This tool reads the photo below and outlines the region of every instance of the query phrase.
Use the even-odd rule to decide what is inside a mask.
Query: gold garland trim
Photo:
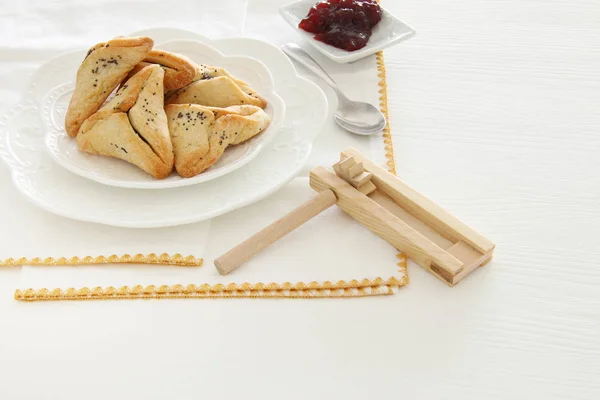
[[[42,259],[38,257],[30,259],[24,257],[15,259],[11,258],[0,260],[0,267],[40,266],[72,266],[91,265],[114,264],[151,264],[175,266],[186,267],[199,267],[203,265],[203,259],[190,256],[185,257],[178,253],[171,256],[167,253],[163,253],[157,256],[154,252],[146,255],[138,254],[132,256],[128,254],[120,255],[113,254],[107,257],[103,256],[92,257],[88,256],[82,258],[76,257],[67,258],[61,257],[56,259],[51,257]]]
[[[393,141],[393,137],[391,133],[391,129],[388,108],[387,83],[387,76],[383,51],[376,52],[376,57],[379,81],[379,91],[380,111],[384,114],[386,121],[386,125],[383,131],[383,138],[387,161],[388,171],[393,174],[397,175],[395,160]],[[397,265],[404,270],[404,275],[408,284],[409,278],[407,270],[407,257],[400,251],[397,256],[401,260]]]
[[[384,114],[386,121],[386,125],[383,131],[383,138],[387,161],[388,171],[396,176],[396,168],[393,143],[391,131],[390,120],[388,110],[387,83],[387,77],[384,56],[383,51],[376,52],[376,57],[379,81],[378,85],[380,89],[379,90],[380,111]]]
[[[69,300],[133,300],[137,299],[224,298],[342,298],[391,295],[399,288],[409,283],[406,256],[401,252],[397,254],[399,271],[404,275],[399,279],[395,277],[384,280],[379,277],[373,280],[365,279],[361,281],[353,280],[348,282],[341,280],[335,283],[328,281],[322,283],[314,282],[307,283],[299,282],[295,284],[288,282],[282,284],[274,283],[264,284],[260,282],[255,284],[245,283],[239,285],[232,283],[225,285],[221,284],[181,285],[142,286],[138,285],[132,287],[124,286],[117,288],[111,286],[104,288],[100,287],[90,288],[84,287],[79,289],[69,288],[65,290],[57,289],[35,289],[16,290],[14,294],[15,300],[27,302]],[[389,120],[386,71],[383,52],[376,53],[377,64],[380,108],[386,119],[386,125],[383,131],[383,139],[388,170],[396,176],[396,169],[392,136]],[[138,255],[136,261],[127,261],[131,263],[145,263],[169,265],[182,265],[177,264],[148,261],[153,259],[153,254],[146,256]],[[184,258],[177,253],[171,260],[196,260],[199,264],[186,266],[201,266],[203,261],[190,256]],[[115,262],[101,256],[94,259],[87,257],[80,260],[107,260],[98,264]],[[10,259],[16,265],[33,265],[25,262],[18,264],[22,259],[14,260]],[[158,259],[168,255],[162,254]],[[61,258],[54,262],[66,260]],[[42,262],[52,259],[38,260]],[[58,265],[56,264],[39,264],[43,265]],[[1,261],[0,266],[5,264]]]
[[[396,289],[406,284],[406,275],[400,279],[393,276],[385,281],[381,277],[373,280],[365,279],[361,281],[353,280],[347,282],[342,280],[335,283],[328,281],[322,283],[312,282],[307,284],[300,282],[294,284],[287,282],[282,284],[274,283],[265,284],[261,283],[254,284],[246,283],[239,285],[232,283],[226,285],[220,284],[213,285],[203,284],[198,286],[192,284],[185,286],[179,285],[145,286],[137,285],[133,287],[123,286],[117,289],[111,286],[104,288],[100,287],[75,289],[71,288],[65,290],[57,289],[50,291],[46,289],[34,290],[35,289],[17,290],[14,295],[16,300],[31,302],[36,301],[69,300],[116,300],[120,299],[205,298],[313,298],[358,297],[393,294]]]

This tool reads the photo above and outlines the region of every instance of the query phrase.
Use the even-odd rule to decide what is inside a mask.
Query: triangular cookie
[[[136,65],[145,57],[152,48],[154,43],[150,37],[135,37],[131,38],[119,37],[104,43],[99,43],[90,48],[77,73],[75,89],[70,101],[65,120],[65,128],[70,137],[76,136],[80,127],[86,119],[97,111],[108,97],[132,69]]]
[[[128,75],[127,79],[134,75],[145,67],[151,64],[159,64],[163,69],[165,74],[164,81],[164,93],[181,88],[193,82],[196,72],[196,65],[186,57],[180,54],[168,52],[168,51],[153,49],[146,56],[143,61],[136,65],[132,71]]]
[[[175,168],[181,177],[192,177],[206,170],[218,160],[228,146],[241,143],[253,137],[263,131],[269,124],[270,118],[260,107],[248,105],[227,107],[227,108],[206,107],[194,104],[172,104],[165,107],[167,118],[175,155]]]
[[[198,104],[206,106],[221,107],[227,107],[235,105],[252,105],[265,108],[267,104],[266,100],[262,97],[246,83],[234,77],[222,68],[201,64],[196,66],[196,74],[192,83],[176,91],[167,92],[165,104]]]
[[[172,171],[174,159],[173,150],[163,105],[163,87],[164,71],[159,65],[153,64],[144,68],[125,83],[119,90],[114,98],[95,114],[86,120],[82,126],[77,137],[77,142],[80,148],[86,152],[118,158],[134,164],[156,178],[166,178]]]

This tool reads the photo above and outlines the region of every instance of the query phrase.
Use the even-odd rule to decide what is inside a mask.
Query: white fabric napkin
[[[0,166],[0,220],[4,229],[0,231],[0,259],[23,257],[58,257],[161,253],[191,255],[205,259],[201,269],[166,266],[115,265],[64,267],[23,267],[20,288],[54,288],[112,286],[237,283],[299,282],[374,279],[404,276],[398,270],[396,252],[391,246],[337,209],[333,207],[273,245],[242,267],[224,278],[212,267],[215,258],[315,194],[308,184],[308,172],[317,165],[330,166],[337,160],[342,149],[353,146],[383,165],[386,161],[382,135],[363,137],[345,132],[333,122],[332,116],[337,104],[333,90],[297,64],[298,72],[323,87],[330,104],[330,114],[323,132],[318,136],[309,161],[297,179],[265,200],[209,221],[165,229],[125,229],[69,220],[48,213],[28,204],[11,184],[8,169]],[[163,1],[121,4],[118,14],[108,7],[88,2],[66,7],[42,1],[8,3],[0,16],[0,25],[12,24],[12,15],[26,13],[30,18],[19,18],[20,25],[0,36],[0,107],[5,110],[17,101],[30,76],[41,63],[63,51],[88,47],[92,44],[120,34],[155,26],[168,26],[189,29],[210,37],[247,36],[265,40],[277,45],[290,41],[298,42],[317,59],[350,97],[379,105],[379,81],[375,56],[349,65],[337,65],[314,51],[278,14],[278,8],[288,1],[268,0],[222,0],[207,6],[185,1],[175,10]]]
[[[179,228],[135,231],[136,236],[139,232],[144,240],[152,238],[154,248],[160,245],[156,241],[172,235],[170,243],[181,240],[179,249],[188,248],[196,251],[204,256],[206,263],[201,268],[127,265],[71,267],[24,267],[22,274],[22,288],[52,288],[110,286],[197,284],[260,283],[284,283],[338,281],[387,279],[399,276],[395,261],[396,250],[334,206],[274,244],[228,276],[219,275],[212,263],[215,258],[263,227],[308,199],[316,193],[308,187],[308,178],[297,178],[276,194],[260,202],[232,212],[213,220],[207,238],[199,237],[198,232],[205,233],[205,227],[196,224]],[[103,246],[110,248],[113,241],[107,241]]]

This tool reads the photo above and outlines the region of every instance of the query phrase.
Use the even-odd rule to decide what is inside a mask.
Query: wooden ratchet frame
[[[315,167],[310,174],[310,186],[320,194],[310,200],[215,260],[215,265],[220,275],[228,274],[265,248],[334,204],[442,281],[453,286],[478,267],[486,264],[491,260],[495,246],[492,242],[356,150],[349,147],[341,153],[341,160],[333,166],[334,173],[322,167]]]

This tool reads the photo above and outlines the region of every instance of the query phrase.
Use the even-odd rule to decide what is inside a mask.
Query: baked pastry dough
[[[178,90],[167,93],[165,104],[198,104],[206,106],[221,107],[226,107],[236,105],[252,105],[265,108],[267,104],[266,100],[259,95],[246,83],[234,77],[222,68],[201,64],[196,66],[196,74],[192,83]]]
[[[178,54],[162,50],[152,49],[146,56],[143,61],[136,65],[132,71],[128,75],[127,79],[134,75],[145,67],[151,64],[159,64],[163,69],[165,74],[164,79],[164,90],[165,92],[181,88],[193,82],[196,75],[196,70],[197,66],[185,56]]]
[[[148,37],[119,37],[106,42],[99,43],[90,48],[77,73],[75,88],[68,107],[65,122],[65,128],[70,137],[74,137],[85,120],[99,109],[108,97],[133,68],[144,59],[155,43]]]
[[[164,108],[164,93],[163,89],[164,71],[158,64],[151,64],[140,71],[125,83],[119,90],[114,98],[84,122],[77,136],[77,143],[80,148],[89,153],[119,158],[135,165],[154,177],[160,179],[168,177],[173,170],[174,155]]]
[[[253,137],[264,130],[270,122],[269,116],[259,107],[250,105],[232,106],[225,108],[207,107],[194,104],[172,104],[165,107],[167,118],[175,155],[175,168],[181,177],[192,177],[201,173],[214,164],[222,155],[227,146],[241,143]]]

